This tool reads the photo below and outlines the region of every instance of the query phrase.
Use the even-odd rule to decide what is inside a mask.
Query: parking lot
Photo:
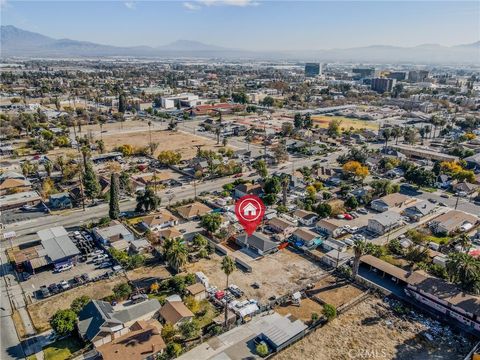
[[[48,214],[45,210],[44,205],[36,207],[33,209],[28,211],[24,211],[19,209],[13,209],[1,211],[1,223],[5,225],[14,223],[28,220],[32,220],[38,218],[48,215]]]
[[[27,297],[31,297],[32,301],[40,299],[69,289],[91,281],[95,281],[101,278],[105,278],[109,273],[111,277],[113,263],[107,252],[99,248],[97,244],[87,231],[73,231],[68,234],[81,253],[77,258],[76,264],[71,265],[69,263],[37,272],[29,278],[20,283]],[[48,287],[48,291],[44,288]]]

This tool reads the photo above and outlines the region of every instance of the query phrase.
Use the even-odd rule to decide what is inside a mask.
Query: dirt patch
[[[196,154],[197,150],[195,146],[202,146],[202,150],[216,149],[221,147],[213,140],[180,131],[175,132],[164,130],[151,130],[152,142],[160,144],[153,155],[157,156],[160,151],[169,150],[179,151],[182,155],[183,160],[193,158]],[[129,144],[135,147],[143,147],[148,146],[150,139],[150,135],[148,130],[142,130],[138,131],[133,131],[113,132],[103,134],[103,138],[107,151],[109,151],[118,146],[124,144]]]
[[[285,249],[269,255],[248,262],[253,269],[251,273],[247,273],[237,269],[230,277],[230,284],[234,284],[240,287],[245,293],[246,298],[257,299],[265,304],[272,295],[278,297],[298,290],[304,287],[309,283],[315,282],[324,273],[315,264],[299,255]],[[221,270],[221,263],[222,257],[216,254],[212,254],[211,259],[203,259],[196,263],[187,265],[187,272],[193,272],[202,271],[209,279],[210,285],[220,288],[224,287],[226,283],[226,279],[224,274]],[[261,288],[255,289],[252,287],[252,283],[258,283]],[[243,254],[242,259],[245,259],[248,255]]]
[[[341,120],[340,128],[347,130],[352,128],[355,129],[378,129],[378,124],[374,121],[362,120],[352,119],[340,116],[324,116],[319,115],[311,117],[314,122],[314,124],[318,124],[320,128],[327,128],[331,120]]]
[[[160,282],[165,279],[170,278],[172,275],[164,265],[156,265],[152,266],[146,266],[133,270],[127,272],[127,277],[136,287],[141,288],[149,288],[151,284],[155,282],[155,281]]]
[[[124,276],[109,280],[104,280],[82,286],[51,297],[43,301],[40,301],[28,306],[27,308],[35,328],[39,332],[43,332],[50,329],[49,319],[57,310],[69,308],[72,301],[76,298],[85,295],[93,299],[101,299],[111,294],[114,286],[127,281]]]
[[[338,308],[343,305],[346,304],[362,294],[363,292],[361,289],[354,285],[343,281],[339,281],[335,278],[331,276],[322,279],[316,283],[314,288],[308,291],[308,295],[315,297],[322,302],[330,304]]]
[[[16,310],[15,309],[12,313],[12,319],[14,323],[14,325],[17,331],[17,333],[20,339],[21,339],[25,338],[27,334],[20,315],[18,311]]]
[[[296,318],[303,321],[307,323],[311,320],[312,313],[316,313],[321,316],[323,308],[320,304],[313,300],[308,298],[301,300],[300,306],[289,305],[283,306],[279,306],[275,308],[275,311],[285,316],[290,314]]]
[[[434,336],[434,341],[427,342],[422,334],[430,330],[425,321],[421,321],[412,317],[400,317],[394,314],[383,300],[372,297],[354,307],[331,322],[298,342],[276,356],[275,360],[288,360],[297,358],[306,360],[313,359],[331,360],[374,359],[419,360],[431,359],[454,360],[463,358],[473,346],[473,342],[462,336],[454,334],[448,326],[442,326],[443,330]]]

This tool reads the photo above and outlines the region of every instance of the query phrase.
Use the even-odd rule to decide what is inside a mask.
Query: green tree
[[[200,332],[200,328],[199,324],[197,320],[193,319],[193,320],[185,322],[184,322],[180,325],[180,329],[179,329],[182,335],[185,339],[189,339],[198,337]]]
[[[329,136],[336,137],[340,135],[341,131],[340,127],[342,121],[338,119],[334,119],[330,121],[328,126],[327,133]]]
[[[92,163],[88,161],[86,164],[85,171],[83,179],[84,184],[84,189],[85,195],[93,201],[96,198],[100,192],[100,184],[98,180],[97,176]]]
[[[253,165],[253,167],[262,178],[264,178],[268,175],[268,171],[266,163],[264,160],[257,160]]]
[[[71,304],[70,309],[76,313],[77,314],[90,302],[91,298],[85,295],[84,295],[74,299]]]
[[[327,319],[329,321],[333,320],[337,315],[337,313],[336,309],[333,305],[329,304],[324,304],[323,307],[323,314]]]
[[[55,333],[61,336],[66,335],[74,331],[77,318],[77,314],[73,310],[69,309],[59,310],[50,318],[50,324]]]
[[[137,212],[141,212],[143,211],[148,212],[157,209],[161,202],[161,200],[150,187],[145,190],[146,191],[141,192],[137,195],[136,202],[137,200],[136,210]]]
[[[348,208],[353,210],[357,208],[359,205],[358,201],[355,196],[350,196],[345,202],[345,206]]]
[[[328,217],[331,215],[332,211],[332,207],[327,203],[321,203],[313,210],[322,218]],[[323,194],[325,194],[324,192]]]
[[[236,103],[244,104],[248,102],[248,98],[246,94],[243,92],[239,92],[241,93],[233,93],[232,96],[232,100]]]
[[[118,111],[121,113],[125,113],[126,109],[126,97],[124,93],[122,93],[121,95],[120,93],[119,100]]]
[[[177,238],[171,240],[166,250],[164,248],[164,254],[167,261],[170,267],[176,270],[175,271],[179,272],[188,261],[188,250],[182,238]]]
[[[352,270],[352,275],[355,279],[358,274],[358,271],[360,263],[360,259],[362,255],[366,253],[367,249],[366,248],[366,242],[362,240],[356,240],[354,243],[353,247],[354,253],[354,260]]]
[[[166,351],[167,355],[171,358],[177,358],[182,353],[182,349],[181,345],[175,342],[172,342],[167,344]]]
[[[464,290],[476,294],[480,294],[480,259],[476,259],[469,254],[452,252],[448,256],[446,266],[449,281],[459,284]]]
[[[296,113],[294,116],[294,125],[295,129],[299,129],[303,128],[303,119],[301,114],[300,113]]]
[[[207,230],[210,234],[213,234],[219,229],[222,222],[222,218],[220,214],[216,213],[209,213],[204,215],[201,219],[201,226]]]
[[[44,166],[44,168],[46,172],[49,177],[51,176],[52,168],[53,170],[53,165],[51,161],[45,161]]]
[[[255,349],[257,354],[261,357],[266,357],[269,353],[269,349],[266,343],[262,342],[258,344],[257,344]]]
[[[112,173],[111,176],[110,186],[109,209],[109,215],[110,219],[118,219],[119,215],[120,215],[119,202],[119,178],[118,174]]]
[[[311,115],[312,114],[308,113],[304,116],[304,122],[303,124],[304,128],[309,129],[313,127],[313,120],[311,119]]]
[[[229,284],[229,276],[234,272],[236,268],[235,261],[228,255],[223,258],[221,266],[222,271],[225,273],[226,277],[226,287],[228,290]],[[225,317],[224,324],[225,328],[227,327],[228,309],[228,300],[225,306]]]
[[[262,101],[262,105],[266,107],[271,107],[273,106],[275,101],[274,100],[271,96],[266,96]]]
[[[113,291],[114,298],[117,300],[124,300],[128,298],[132,292],[132,290],[131,286],[127,283],[122,283],[114,286]]]
[[[170,343],[175,337],[177,335],[177,331],[175,327],[170,323],[166,322],[162,328],[161,335],[164,340],[166,343]]]

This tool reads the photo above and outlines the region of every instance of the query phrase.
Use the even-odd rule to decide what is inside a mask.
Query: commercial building
[[[161,107],[165,109],[173,109],[177,107],[191,107],[196,106],[199,102],[199,97],[196,95],[188,93],[178,94],[179,95],[165,97],[161,97]]]
[[[315,77],[321,74],[322,69],[321,68],[321,64],[319,63],[306,63],[305,66],[305,77]]]
[[[371,89],[379,93],[391,92],[396,83],[396,79],[386,78],[373,78],[371,81]]]
[[[35,191],[28,191],[26,192],[16,193],[8,195],[4,195],[0,196],[0,211],[11,209],[17,209],[25,205],[29,205],[31,206],[39,204],[42,200],[39,194]]]
[[[352,71],[356,76],[354,77],[359,78],[364,78],[371,77],[375,76],[375,69],[373,68],[353,68]]]
[[[401,81],[406,80],[408,74],[406,73],[408,72],[396,71],[395,72],[391,72],[388,74],[388,78],[394,79],[398,81]]]
[[[423,82],[428,78],[429,72],[425,70],[415,70],[413,71],[409,71],[408,78],[409,81],[414,82]]]

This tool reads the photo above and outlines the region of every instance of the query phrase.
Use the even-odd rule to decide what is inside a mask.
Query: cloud
[[[127,8],[132,10],[136,8],[136,3],[132,1],[126,1],[128,2],[124,2],[124,4]]]
[[[199,10],[201,8],[200,6],[190,2],[185,2],[181,5],[188,10],[193,11]]]
[[[249,6],[258,6],[260,3],[254,0],[197,0],[194,2],[185,2],[181,5],[185,8],[191,11],[199,10],[203,7],[222,6],[246,7]]]

